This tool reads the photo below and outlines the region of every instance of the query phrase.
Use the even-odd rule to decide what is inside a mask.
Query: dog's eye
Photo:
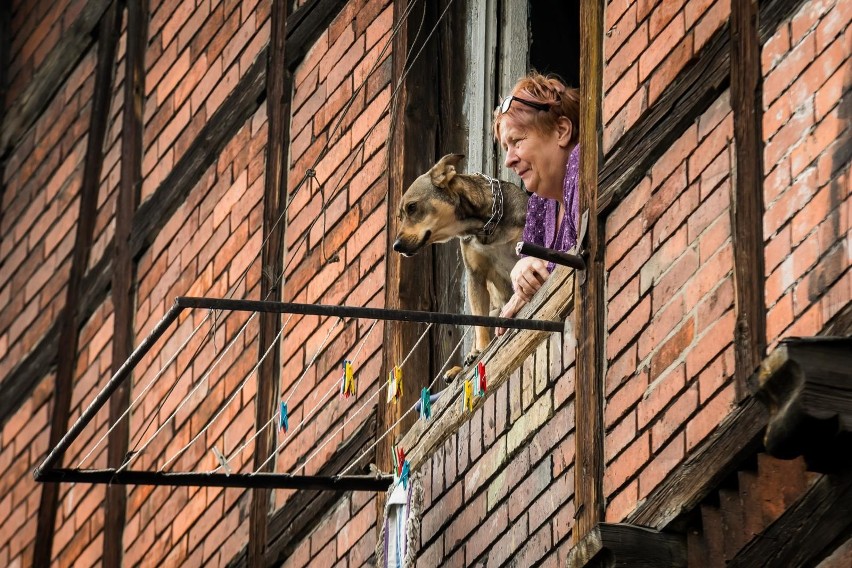
[[[406,205],[405,210],[408,215],[412,215],[416,212],[417,206],[415,202],[411,202]]]

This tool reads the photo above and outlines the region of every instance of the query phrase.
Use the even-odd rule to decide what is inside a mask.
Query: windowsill
[[[458,376],[435,403],[429,421],[418,420],[399,442],[399,446],[406,450],[411,470],[415,472],[473,413],[461,410],[461,399],[464,381],[473,377],[476,370],[472,366]],[[548,332],[521,330],[509,330],[502,336],[492,341],[480,359],[485,364],[487,371],[487,388],[484,396],[474,399],[473,411],[475,411],[505,383],[508,379],[548,336]],[[572,311],[574,296],[574,270],[558,266],[551,276],[529,305],[522,310],[517,317],[559,321],[564,321]]]

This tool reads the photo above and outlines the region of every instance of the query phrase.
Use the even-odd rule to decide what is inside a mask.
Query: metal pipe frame
[[[239,487],[244,488],[291,488],[298,489],[386,491],[391,478],[379,476],[299,476],[271,473],[242,474],[182,473],[166,473],[132,470],[117,472],[113,469],[99,470],[84,470],[55,467],[69,447],[158,340],[185,309],[211,309],[252,312],[281,313],[444,324],[471,325],[550,332],[562,332],[565,324],[555,321],[479,316],[433,312],[342,306],[305,304],[219,298],[177,297],[172,306],[113,376],[39,466],[32,473],[37,482],[80,482],[106,484]]]

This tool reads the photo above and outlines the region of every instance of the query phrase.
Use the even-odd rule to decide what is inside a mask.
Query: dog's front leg
[[[467,285],[467,292],[471,307],[471,312],[475,315],[482,315],[487,316],[490,312],[490,300],[484,275],[474,272],[468,274]],[[491,339],[491,330],[486,327],[476,327],[474,347],[466,358],[464,362],[466,366],[472,363],[488,345]]]

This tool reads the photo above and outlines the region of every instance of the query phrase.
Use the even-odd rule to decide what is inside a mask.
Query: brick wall
[[[734,326],[730,205],[733,146],[732,116],[727,92],[685,132],[656,163],[636,188],[609,216],[606,223],[607,311],[606,375],[605,438],[606,468],[604,490],[608,500],[607,520],[618,521],[645,497],[726,414],[733,400],[733,330]]]
[[[602,118],[604,123],[603,148],[605,153],[609,152],[621,137],[656,100],[677,75],[703,47],[716,31],[726,23],[730,13],[730,0],[611,0],[607,5],[605,13],[604,68],[604,102]]]
[[[574,357],[576,342],[568,335],[563,346],[561,335],[555,335],[540,347],[508,381],[492,394],[422,467],[425,498],[420,537],[421,552],[417,566],[448,566],[499,565],[511,559],[524,567],[541,561],[543,566],[557,566],[569,548],[574,515]]]
[[[766,278],[767,330],[770,347],[785,336],[804,336],[817,334],[824,326],[852,298],[852,249],[850,241],[850,160],[852,107],[850,103],[852,34],[852,9],[847,2],[806,2],[792,18],[780,26],[762,50],[764,122],[764,225]]]

